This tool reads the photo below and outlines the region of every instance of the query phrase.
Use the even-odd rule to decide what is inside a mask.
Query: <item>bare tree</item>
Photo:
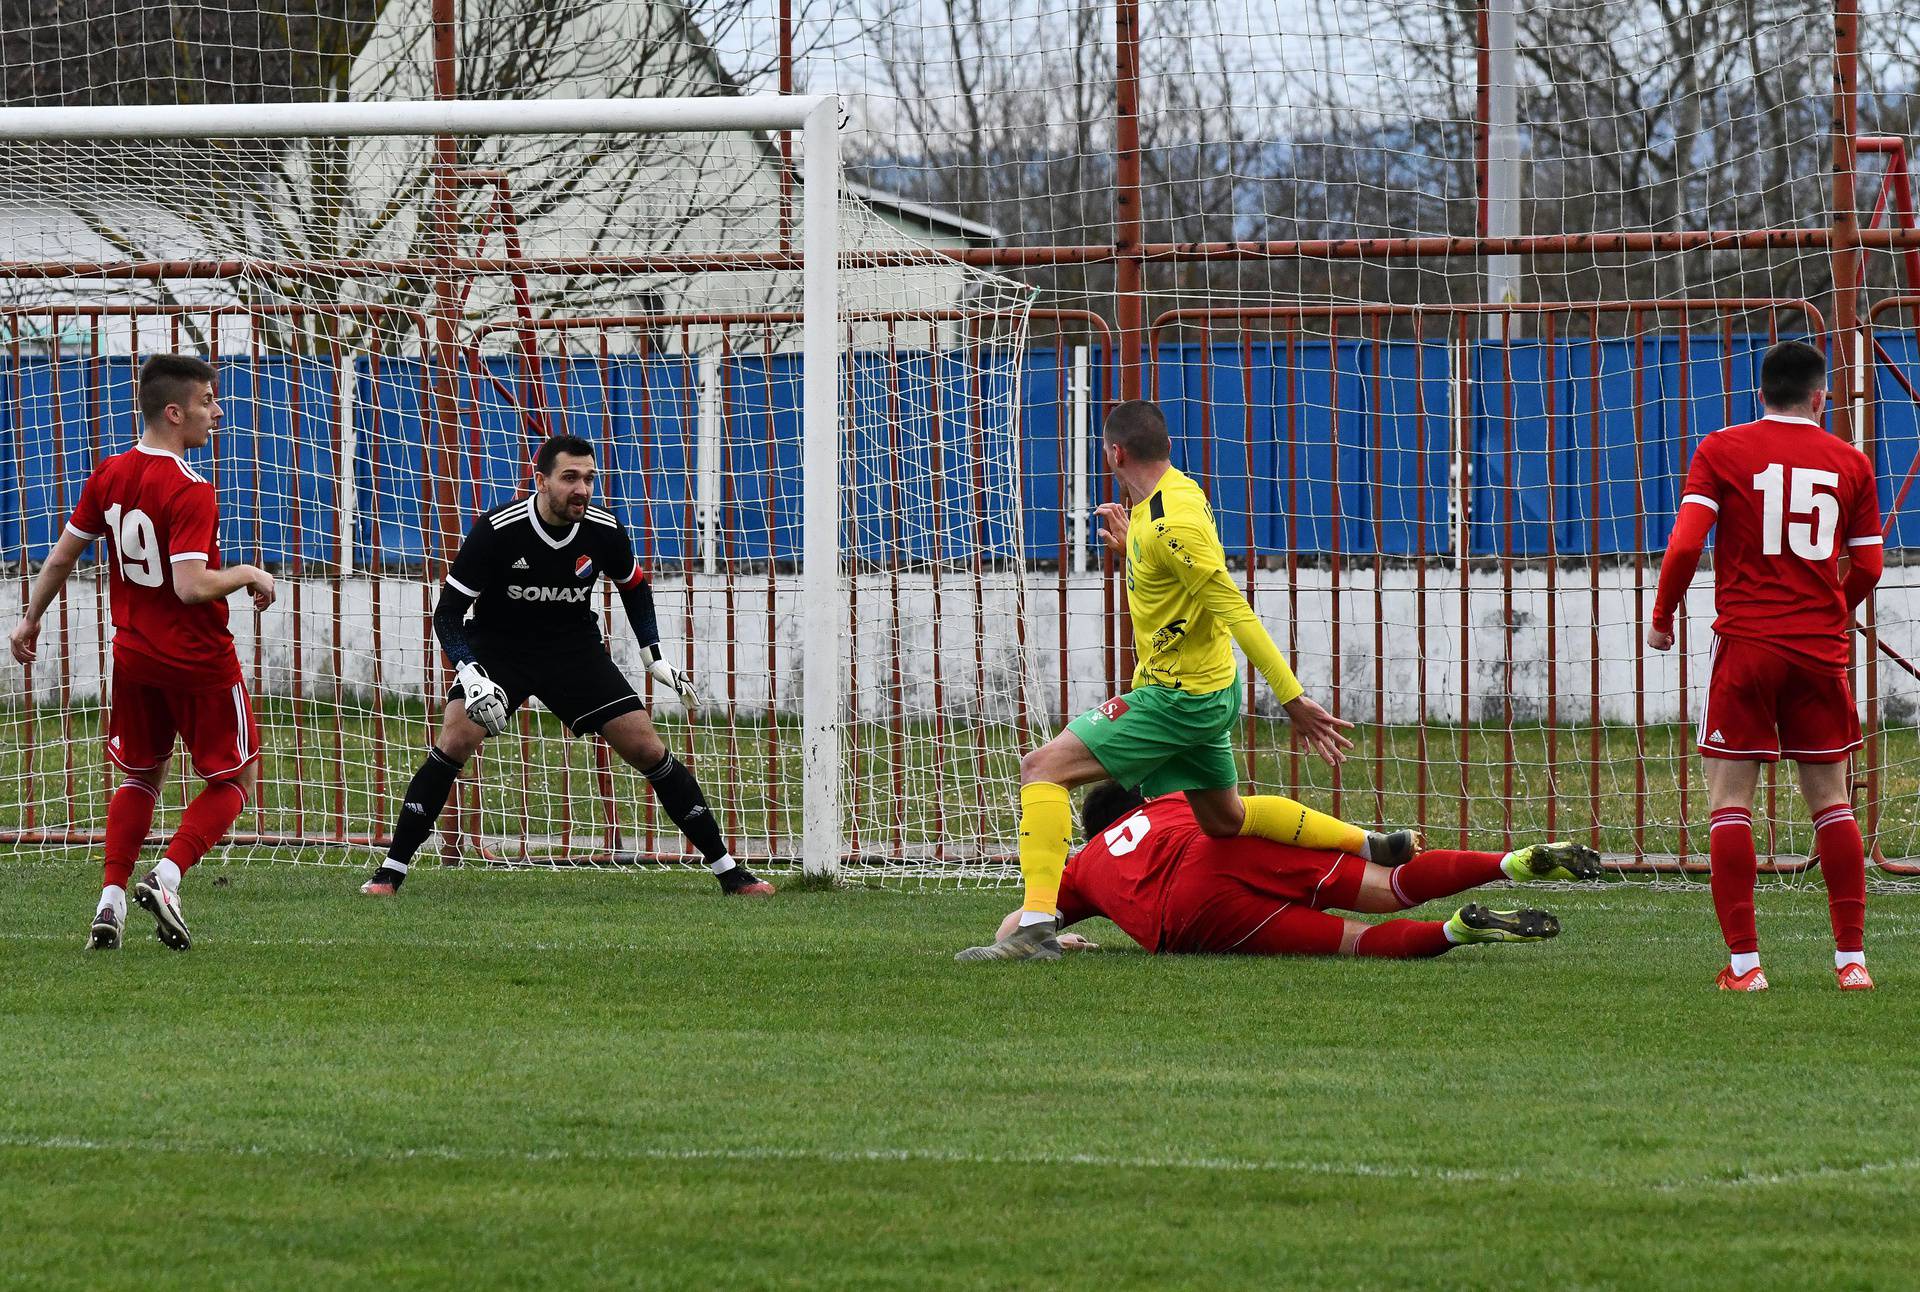
[[[293,102],[327,98],[387,0],[218,0],[160,5],[119,0],[7,0],[0,4],[0,92],[10,106],[142,105],[205,102]]]
[[[1142,6],[1142,209],[1152,242],[1472,235],[1476,230],[1475,121],[1477,0],[1365,6],[1314,0],[1291,32],[1236,32],[1218,5]],[[1807,0],[1563,0],[1518,7],[1519,122],[1526,151],[1522,232],[1537,234],[1826,225],[1832,36],[1824,7]],[[1000,226],[1020,244],[1112,242],[1113,41],[1111,4],[1035,5],[942,0],[897,23],[869,23],[870,60],[884,69],[856,156],[863,175]],[[1819,297],[1829,286],[1826,255],[1777,248],[1740,252],[1534,258],[1525,269],[1532,299],[1655,298],[1695,294]],[[1152,267],[1148,280],[1157,304],[1194,297],[1446,303],[1480,299],[1480,266],[1472,260],[1294,260]],[[1883,80],[1863,119],[1904,123],[1912,113],[1906,95],[1885,93],[1887,82],[1914,86],[1920,55],[1904,28],[1864,63]],[[1105,303],[1112,274],[1099,268],[1027,271],[1060,304]]]
[[[1078,0],[1066,6],[939,0],[886,20],[873,14],[863,24],[869,62],[881,68],[878,82],[855,96],[857,133],[849,152],[854,176],[997,227],[1011,243],[1026,245],[1111,245],[1115,235],[1114,83],[1113,6],[1105,0]],[[1143,213],[1149,241],[1210,241],[1231,239],[1244,221],[1245,168],[1261,146],[1240,132],[1232,85],[1245,73],[1238,50],[1205,29],[1206,5],[1150,6],[1142,55],[1153,108],[1142,120]],[[1026,269],[1020,276],[1043,290],[1042,303],[1108,312],[1114,277],[1110,265]],[[1214,277],[1229,270],[1181,270],[1181,277]]]
[[[104,243],[130,259],[231,258],[272,265],[363,259],[425,259],[447,245],[429,214],[437,172],[431,141],[323,138],[256,143],[201,141],[171,149],[38,148],[23,173],[41,175]],[[429,0],[263,0],[107,10],[42,1],[7,26],[0,62],[10,100],[19,103],[374,101],[435,96]],[[768,141],[612,133],[564,142],[530,137],[461,138],[452,243],[461,253],[499,255],[505,250],[499,182],[507,183],[513,221],[538,251],[583,256],[709,247],[717,229],[746,237],[768,220],[762,196],[742,185],[743,171],[774,172],[779,162]],[[459,11],[456,94],[467,98],[727,95],[772,76],[775,48],[744,30],[758,9],[750,0],[715,0],[695,7],[663,0],[464,0]],[[291,316],[258,320],[279,345],[312,350],[418,342],[388,325],[326,312],[338,303],[414,312],[429,304],[429,278],[280,273],[264,268],[238,284],[246,301],[319,307],[303,316],[307,336],[294,335]],[[560,302],[629,309],[653,306],[684,283],[589,275],[534,280],[536,311]],[[496,311],[509,291],[502,280],[466,285],[473,313]],[[183,182],[155,183],[171,166]],[[478,172],[500,172],[505,181],[478,181]]]

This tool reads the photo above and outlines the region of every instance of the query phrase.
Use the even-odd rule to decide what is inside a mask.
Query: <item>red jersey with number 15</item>
[[[188,606],[173,589],[172,563],[190,559],[204,560],[209,569],[220,568],[215,494],[213,486],[173,453],[140,445],[100,462],[89,476],[66,529],[83,540],[107,538],[115,674],[144,684],[192,689],[232,686],[241,679],[224,599]]]
[[[1702,504],[1716,511],[1715,576],[1716,635],[1747,641],[1823,672],[1845,671],[1852,655],[1838,559],[1848,548],[1883,542],[1873,468],[1863,453],[1805,418],[1771,416],[1708,434],[1693,453],[1681,501]]]

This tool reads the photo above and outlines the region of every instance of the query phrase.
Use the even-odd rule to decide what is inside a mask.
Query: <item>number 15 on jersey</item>
[[[1762,497],[1761,538],[1763,556],[1781,555],[1784,543],[1795,555],[1811,561],[1823,561],[1833,556],[1841,508],[1836,493],[1841,479],[1837,472],[1803,467],[1788,468],[1774,462],[1753,476],[1752,484]]]

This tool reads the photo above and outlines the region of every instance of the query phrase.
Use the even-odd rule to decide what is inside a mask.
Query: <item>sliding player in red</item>
[[[1829,899],[1838,983],[1842,990],[1871,990],[1863,949],[1865,874],[1863,841],[1849,801],[1847,761],[1863,739],[1848,676],[1852,615],[1883,573],[1883,545],[1873,468],[1862,452],[1825,431],[1819,422],[1827,400],[1825,358],[1809,344],[1785,341],[1768,349],[1760,369],[1763,418],[1708,434],[1693,455],[1676,521],[1663,563],[1647,643],[1663,652],[1673,646],[1673,615],[1694,573],[1708,533],[1717,526],[1713,667],[1696,737],[1709,788],[1711,890],[1731,960],[1716,982],[1724,990],[1763,991],[1769,986],[1758,957],[1754,902],[1757,862],[1750,811],[1761,765],[1785,758],[1796,761]]]
[[[220,566],[214,488],[184,461],[185,452],[205,446],[221,417],[211,366],[193,357],[160,354],[145,361],[138,376],[143,435],[132,449],[100,461],[86,482],[79,503],[36,577],[23,618],[10,635],[11,653],[22,664],[36,659],[41,620],[89,544],[107,537],[114,666],[105,755],[126,776],[107,806],[102,891],[86,944],[91,951],[120,947],[126,909],[126,884],[152,821],[177,736],[185,743],[204,788],[187,806],[159,864],[135,886],[136,901],[156,919],[156,936],[165,946],[184,952],[192,944],[177,895],[181,877],[230,829],[254,791],[260,739],[227,623],[226,597],[245,589],[260,610],[274,602],[273,576],[253,565]]]
[[[1059,895],[1058,919],[1061,928],[1094,916],[1108,917],[1148,952],[1161,954],[1352,955],[1382,958],[1430,958],[1465,943],[1544,941],[1559,934],[1559,921],[1547,911],[1529,908],[1501,911],[1470,902],[1445,921],[1398,919],[1369,923],[1326,913],[1331,909],[1376,913],[1397,911],[1495,881],[1590,880],[1601,875],[1598,855],[1571,843],[1540,844],[1504,853],[1428,849],[1394,868],[1334,849],[1309,848],[1252,837],[1216,837],[1204,833],[1187,798],[1175,793],[1148,800],[1110,780],[1090,790],[1080,814],[1088,843],[1067,863]],[[1000,926],[1003,937],[1021,917],[1016,910]],[[1062,949],[1089,946],[1083,939],[1067,937]]]

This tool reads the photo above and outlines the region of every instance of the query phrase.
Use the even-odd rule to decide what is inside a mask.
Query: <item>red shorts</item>
[[[1184,953],[1325,954],[1337,953],[1343,921],[1329,917],[1315,917],[1301,945],[1271,945],[1275,931],[1292,927],[1292,912],[1316,912],[1331,907],[1349,910],[1356,899],[1367,862],[1358,856],[1292,846],[1254,838],[1214,839],[1202,837],[1184,855],[1166,894],[1161,951]],[[1328,932],[1322,925],[1332,925],[1331,946],[1322,946]]]
[[[196,775],[208,781],[231,777],[259,756],[259,733],[245,685],[193,690],[172,689],[116,678],[108,719],[106,756],[127,773],[153,770],[172,754],[176,735],[187,745]]]
[[[1707,700],[1696,729],[1696,745],[1702,756],[1768,762],[1783,758],[1810,763],[1838,763],[1862,743],[1861,729],[1847,674],[1814,671],[1755,644],[1738,639],[1715,638]]]

